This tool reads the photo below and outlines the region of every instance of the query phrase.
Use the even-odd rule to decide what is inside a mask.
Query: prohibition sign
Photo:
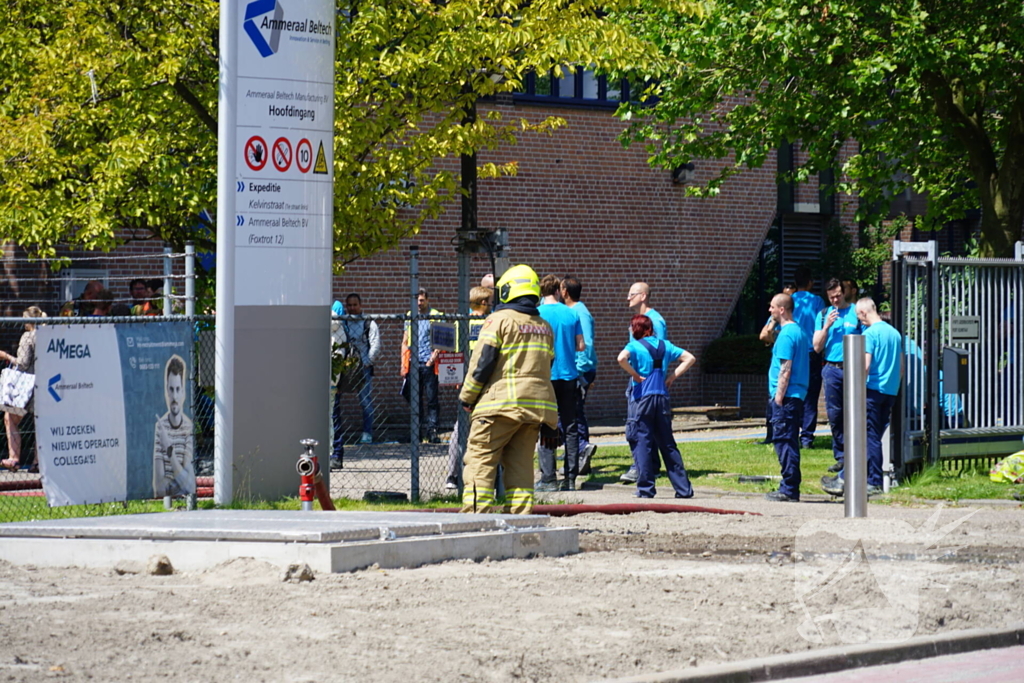
[[[247,141],[244,148],[244,155],[246,163],[252,171],[260,171],[266,164],[268,156],[266,143],[261,136],[252,136]]]
[[[280,172],[284,172],[288,170],[291,164],[292,158],[292,147],[290,142],[284,137],[280,137],[274,142],[272,150],[272,159],[274,167]]]
[[[303,173],[308,173],[313,164],[313,155],[310,141],[304,137],[298,143],[296,147],[296,166],[299,171]]]

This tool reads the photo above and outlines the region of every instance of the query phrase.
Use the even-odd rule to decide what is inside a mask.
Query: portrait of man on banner
[[[164,372],[164,395],[167,412],[157,418],[154,433],[153,462],[153,497],[176,496],[195,493],[196,482],[193,465],[193,422],[183,413],[186,394],[185,379],[188,375],[185,361],[175,354],[168,359]]]

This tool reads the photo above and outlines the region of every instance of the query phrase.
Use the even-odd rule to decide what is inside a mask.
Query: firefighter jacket
[[[554,357],[552,328],[541,317],[506,308],[492,313],[483,323],[460,396],[462,403],[473,406],[473,417],[500,415],[522,423],[543,423],[554,429],[557,424],[557,408],[551,378],[551,362]]]

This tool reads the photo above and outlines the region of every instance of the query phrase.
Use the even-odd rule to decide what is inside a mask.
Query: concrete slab
[[[0,559],[19,564],[112,568],[120,562],[145,562],[153,554],[165,554],[177,570],[199,571],[234,558],[252,557],[280,566],[304,562],[318,572],[345,572],[377,564],[382,567],[410,567],[456,559],[501,559],[541,555],[557,556],[578,552],[578,531],[574,528],[549,528],[547,515],[467,515],[448,513],[341,511],[202,510],[189,512],[175,512],[0,524]]]

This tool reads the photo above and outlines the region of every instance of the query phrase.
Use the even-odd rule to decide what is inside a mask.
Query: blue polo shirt
[[[806,337],[798,324],[792,323],[783,325],[772,348],[772,359],[769,372],[769,397],[774,398],[777,390],[780,371],[782,361],[788,360],[792,361],[792,368],[790,378],[785,397],[805,399],[809,380],[809,345]]]
[[[642,377],[648,377],[654,368],[653,358],[645,346],[638,340],[633,339],[624,348],[629,351],[629,363]],[[667,377],[671,365],[683,355],[686,351],[663,339],[665,346],[665,352],[662,367]],[[657,347],[659,339],[653,335],[645,338],[652,346]],[[636,381],[631,379],[631,387],[635,388],[640,386]]]
[[[539,305],[538,310],[540,315],[552,328],[554,335],[554,360],[551,370],[551,380],[576,380],[579,374],[576,367],[576,335],[583,335],[582,328],[578,315],[570,308],[562,303]]]
[[[644,314],[651,319],[653,327],[654,336],[663,340],[667,339],[667,327],[665,319],[655,309],[650,309]]]
[[[900,383],[900,357],[902,346],[901,335],[890,325],[884,321],[879,321],[869,326],[864,333],[865,341],[865,352],[872,355],[866,387],[887,395],[894,396],[898,394]]]
[[[817,315],[826,305],[823,299],[818,295],[805,291],[797,291],[792,296],[794,306],[793,319],[800,327],[808,341],[809,346],[812,342]],[[813,351],[813,347],[809,347],[808,352]]]
[[[594,320],[589,310],[583,302],[577,302],[569,308],[578,315],[583,334],[586,350],[582,352],[576,352],[575,360],[577,370],[580,375],[597,368],[597,356],[594,344]]]
[[[824,360],[830,362],[843,363],[843,337],[848,334],[863,334],[865,328],[857,318],[854,305],[849,305],[845,308],[838,310],[839,314],[836,320],[827,332],[824,350]],[[818,315],[815,330],[824,330],[827,319],[833,310],[837,310],[834,306],[830,306]]]

